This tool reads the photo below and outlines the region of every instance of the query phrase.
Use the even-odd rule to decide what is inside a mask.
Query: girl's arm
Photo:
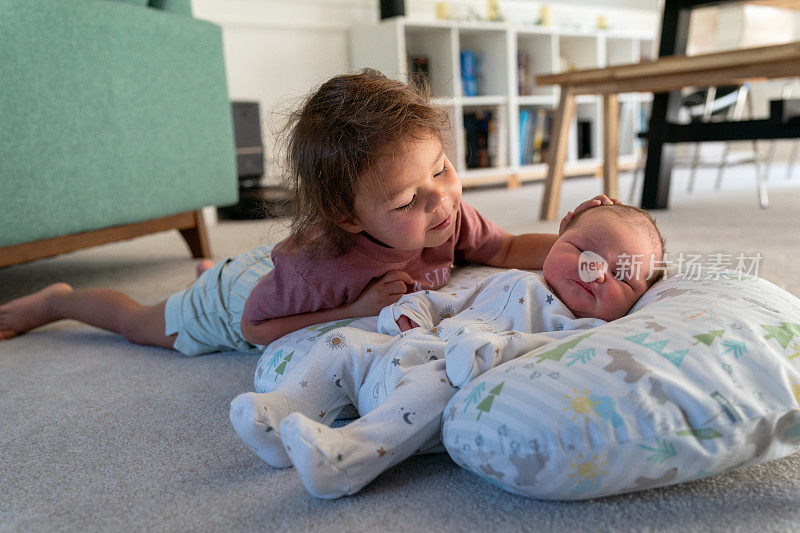
[[[560,235],[554,234],[527,234],[515,235],[507,234],[499,250],[487,263],[491,266],[503,268],[512,268],[530,270],[541,270],[547,255]]]
[[[566,229],[573,217],[583,211],[602,205],[622,204],[617,198],[609,198],[604,195],[599,195],[582,203],[573,211],[568,212],[561,221],[558,234],[529,234],[515,235],[507,234],[499,250],[487,263],[488,265],[503,268],[513,268],[531,270],[541,270],[546,257],[556,240]]]
[[[261,345],[266,345],[291,332],[313,325],[336,320],[377,315],[382,308],[395,302],[407,291],[407,283],[412,284],[413,280],[407,273],[400,271],[390,271],[378,279],[374,280],[366,287],[355,301],[332,308],[294,315],[275,318],[256,324],[251,323],[243,318],[241,324],[241,332],[245,339],[252,344]]]
[[[358,315],[353,307],[354,303],[346,304],[339,307],[295,315],[271,319],[254,325],[244,318],[241,323],[241,332],[245,339],[252,344],[265,346],[287,334],[320,323],[368,315]]]

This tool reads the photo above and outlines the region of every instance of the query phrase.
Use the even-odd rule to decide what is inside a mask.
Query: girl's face
[[[647,289],[647,279],[652,271],[651,257],[658,259],[656,251],[647,237],[619,216],[595,208],[585,214],[556,241],[546,258],[543,267],[544,278],[557,297],[578,317],[591,317],[610,321],[624,316]]]
[[[355,233],[365,231],[376,239],[393,248],[401,250],[413,250],[441,245],[449,239],[454,231],[456,214],[461,202],[461,182],[454,168],[445,155],[440,141],[433,134],[403,143],[404,152],[393,165],[386,165],[385,174],[377,177],[382,186],[378,188],[380,192],[361,191],[355,198],[356,219],[341,224],[345,230]]]

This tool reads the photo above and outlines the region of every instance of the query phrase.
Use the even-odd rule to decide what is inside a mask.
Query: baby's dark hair
[[[389,156],[399,156],[405,142],[433,135],[443,143],[450,130],[448,112],[430,105],[430,92],[426,85],[417,83],[410,85],[387,77],[374,69],[364,69],[358,73],[333,77],[308,96],[298,110],[291,114],[286,130],[287,179],[294,196],[289,242],[295,246],[311,245],[322,237],[331,242],[339,254],[347,250],[352,236],[336,224],[355,218],[355,198],[358,191],[371,191],[380,186],[380,171]]]
[[[664,269],[660,262],[663,261],[666,251],[666,242],[661,233],[654,217],[647,211],[638,207],[621,204],[612,204],[595,207],[581,212],[574,216],[564,230],[564,231],[576,223],[579,218],[586,213],[597,209],[606,210],[622,218],[647,235],[650,239],[652,246],[658,250],[659,256],[656,262],[657,270],[653,272],[647,281],[647,288],[649,288],[664,277]]]

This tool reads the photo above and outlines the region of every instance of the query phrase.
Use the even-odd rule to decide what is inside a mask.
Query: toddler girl
[[[74,289],[62,282],[0,306],[0,341],[60,319],[73,319],[121,334],[134,343],[172,348],[188,355],[231,349],[254,352],[285,334],[311,325],[339,319],[374,315],[410,290],[437,289],[446,283],[454,260],[511,268],[539,269],[557,236],[548,234],[509,235],[461,201],[461,183],[442,146],[449,127],[446,111],[429,105],[428,97],[409,86],[368,69],[357,74],[336,76],[314,91],[292,118],[288,140],[288,165],[295,196],[291,235],[273,248],[266,246],[228,259],[203,272],[192,286],[155,305],[141,305],[119,291],[105,288]],[[608,198],[600,197],[590,204],[611,203]]]

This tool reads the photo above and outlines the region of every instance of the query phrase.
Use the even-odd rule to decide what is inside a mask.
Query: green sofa
[[[190,0],[0,0],[0,232],[0,267],[85,247],[172,228],[181,230],[195,258],[211,255],[199,208],[210,205],[230,205],[238,200],[232,121],[225,76],[220,27],[192,17]]]

